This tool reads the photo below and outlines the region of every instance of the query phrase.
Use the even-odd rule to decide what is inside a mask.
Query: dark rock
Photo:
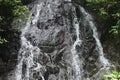
[[[82,6],[85,6],[86,4],[86,0],[72,0],[72,2],[78,4]]]
[[[21,0],[24,5],[30,4],[31,3],[37,0]]]
[[[105,50],[103,51],[106,53],[106,57],[112,61],[113,61],[115,65],[119,65],[118,62],[119,64],[120,62],[120,55],[119,46],[116,45],[113,41],[113,39],[106,39],[105,41],[104,39],[103,46]],[[117,62],[117,63],[116,63],[116,62]]]
[[[9,41],[8,42],[2,45],[0,45],[0,60],[1,58],[2,62],[0,62],[0,68],[1,72],[0,70],[0,76],[4,74],[5,73],[7,73],[14,69],[16,65],[17,61],[18,52],[20,47],[20,40],[19,36],[20,34],[16,32],[13,31],[15,30],[9,30],[9,27],[8,30],[7,30],[4,32],[0,33],[2,37],[3,35],[5,39]]]
[[[48,53],[52,53],[55,49],[55,46],[41,46],[40,44],[40,49],[44,52]]]

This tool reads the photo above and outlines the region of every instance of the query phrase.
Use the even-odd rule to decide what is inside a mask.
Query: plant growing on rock
[[[120,72],[116,71],[113,71],[111,72],[106,75],[104,75],[104,80],[120,80]]]

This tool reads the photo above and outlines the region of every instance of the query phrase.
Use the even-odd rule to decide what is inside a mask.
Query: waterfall
[[[37,57],[40,52],[40,50],[37,46],[33,46],[26,38],[25,35],[28,30],[29,30],[31,22],[32,22],[32,25],[36,24],[36,23],[38,19],[40,10],[42,6],[42,4],[38,4],[40,5],[37,5],[36,10],[36,14],[33,20],[32,21],[28,21],[25,28],[22,30],[21,39],[21,49],[19,51],[18,60],[19,62],[17,66],[16,73],[16,80],[30,80],[30,76],[34,71],[39,72],[41,71],[40,70],[42,67],[42,65],[37,62],[34,57],[35,54]],[[43,80],[44,80],[44,78],[41,73],[39,73],[39,75],[42,79]]]
[[[88,24],[92,30],[93,32],[93,36],[96,42],[96,49],[99,55],[98,59],[99,57],[99,65],[100,63],[99,68],[100,68],[98,72],[97,73],[93,75],[91,79],[93,78],[94,80],[94,78],[98,80],[99,78],[101,80],[102,78],[102,77],[101,73],[105,74],[109,72],[110,71],[110,67],[111,63],[110,64],[107,58],[105,58],[103,50],[103,48],[99,39],[99,38],[96,26],[95,25],[94,21],[92,17],[89,13],[87,13],[83,7],[80,7],[80,10],[82,14],[84,17],[84,25]]]
[[[75,75],[73,79],[76,80],[89,80],[89,78],[85,78],[84,75],[83,71],[84,73],[83,65],[84,61],[85,60],[81,58],[83,57],[79,57],[79,54],[82,54],[82,49],[81,50],[81,52],[79,52],[76,50],[76,46],[80,46],[81,47],[82,45],[82,39],[80,39],[80,28],[78,27],[81,27],[79,23],[80,23],[80,19],[79,21],[76,15],[75,15],[76,13],[74,15],[73,24],[74,28],[75,26],[76,33],[76,37],[77,35],[76,41],[75,41],[71,50],[72,54],[72,60],[73,70],[75,71],[74,75]],[[97,29],[93,20],[92,16],[88,13],[86,12],[84,8],[80,6],[81,7],[79,7],[82,14],[84,18],[84,24],[86,27],[86,24],[89,25],[93,32],[93,38],[95,39],[96,43],[96,49],[99,55],[99,61],[102,66],[100,70],[99,70],[97,74],[96,72],[97,77],[102,70],[109,71],[110,65],[109,61],[104,56],[103,48],[100,42],[98,35]],[[73,12],[76,12],[75,9]]]
[[[99,64],[102,65],[102,70],[103,68],[107,71],[109,71],[109,69],[108,69],[110,65],[109,61],[104,57],[104,54],[102,46],[99,39],[97,29],[92,17],[83,7],[79,7],[80,12],[79,14],[76,10],[76,6],[71,4],[71,0],[64,0],[65,1],[66,1],[65,5],[61,0],[55,0],[57,1],[51,0],[40,0],[40,2],[36,4],[35,5],[33,13],[32,11],[30,17],[34,16],[33,17],[32,19],[28,21],[25,27],[22,31],[21,38],[21,47],[19,51],[18,58],[18,64],[15,72],[16,76],[15,75],[16,79],[14,80],[91,80],[89,76],[85,77],[85,74],[84,76],[86,70],[84,68],[85,62],[85,58],[82,56],[83,54],[84,41],[81,35],[82,35],[81,26],[82,28],[81,23],[85,24],[83,25],[85,26],[89,25],[89,26],[93,33],[91,37],[95,39],[96,50],[98,54],[99,58]],[[83,15],[82,16],[84,20],[82,21],[80,16],[79,15],[79,19],[77,14]],[[71,27],[74,28],[74,29],[73,33],[69,31]],[[28,38],[25,36],[29,34],[28,33],[30,34]],[[72,15],[72,18],[67,17]],[[74,40],[70,39],[74,37]],[[29,37],[31,40],[28,39]],[[42,58],[42,59],[39,58],[43,57]],[[68,1],[68,5],[67,2],[67,1]],[[89,54],[84,54],[87,55]]]
[[[76,13],[74,15],[73,22],[73,26],[75,27],[76,33],[76,37],[77,35],[76,41],[75,41],[71,50],[72,54],[72,62],[73,70],[75,71],[75,75],[73,79],[76,80],[82,80],[82,69],[83,71],[82,65],[83,63],[81,59],[80,61],[79,54],[81,54],[81,52],[77,52],[76,50],[76,46],[81,46],[82,45],[82,41],[79,36],[80,32],[79,31],[79,22],[77,16],[75,15]],[[75,12],[75,8],[74,11],[72,12]]]
[[[93,31],[93,36],[96,42],[96,47],[99,54],[99,60],[103,67],[111,66],[110,65],[110,64],[106,58],[104,57],[103,48],[101,44],[99,39],[97,30],[95,24],[94,24],[92,16],[88,13],[87,13],[83,7],[80,7],[80,10],[84,16],[85,21],[84,24],[89,24],[91,28]]]

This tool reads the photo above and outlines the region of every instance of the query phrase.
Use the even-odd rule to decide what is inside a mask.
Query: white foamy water
[[[25,28],[22,30],[21,39],[21,50],[20,48],[19,53],[18,60],[19,62],[16,69],[16,80],[30,80],[30,75],[32,72],[31,73],[32,70],[41,71],[39,70],[42,66],[38,63],[36,63],[33,59],[34,55],[33,57],[33,54],[39,54],[40,50],[40,49],[32,45],[25,37],[26,32],[28,31],[30,27],[31,21],[28,21]],[[36,14],[33,20],[32,19],[32,23],[33,25],[37,23],[39,16],[40,11],[42,7],[42,4],[38,4],[40,5],[37,5],[36,10]],[[40,74],[40,75],[42,78],[42,80],[44,80],[43,76]],[[36,51],[36,53],[33,53],[33,51]],[[24,70],[22,69],[25,68]],[[23,66],[24,64],[24,68]],[[30,16],[31,18],[31,15]]]
[[[83,65],[82,67],[83,60],[81,58],[80,60],[79,54],[81,54],[81,52],[77,52],[76,50],[76,46],[81,46],[82,45],[82,41],[79,36],[80,32],[79,31],[79,22],[77,16],[76,18],[76,14],[74,14],[73,25],[75,28],[76,32],[76,36],[77,36],[76,40],[73,45],[71,50],[72,54],[72,66],[75,73],[74,72],[74,76],[73,80],[82,80],[82,77],[83,73],[82,75],[83,67],[82,69]]]

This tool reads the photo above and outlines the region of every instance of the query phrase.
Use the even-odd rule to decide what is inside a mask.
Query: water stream
[[[92,17],[89,13],[87,13],[83,7],[80,7],[80,9],[81,11],[84,16],[85,21],[84,24],[89,24],[91,28],[93,31],[93,36],[96,42],[96,46],[99,56],[99,60],[100,62],[103,66],[104,67],[110,66],[110,64],[106,58],[104,56],[103,48],[99,39],[99,38],[96,26],[95,27],[94,21]]]
[[[40,70],[42,66],[42,65],[37,62],[34,58],[35,54],[37,57],[38,55],[40,51],[40,50],[37,46],[33,46],[26,38],[25,35],[28,30],[29,30],[31,23],[32,22],[32,25],[36,24],[37,21],[39,16],[40,10],[42,6],[42,4],[38,4],[36,8],[36,14],[33,20],[31,21],[28,21],[25,28],[22,30],[21,39],[21,50],[20,48],[18,58],[19,64],[17,65],[16,74],[16,80],[30,80],[30,75],[34,73],[35,72],[33,71],[38,72],[40,73],[38,74],[42,79],[43,80],[44,80],[44,78],[40,72]]]
[[[71,50],[72,54],[72,59],[73,57],[72,63],[73,69],[75,72],[75,78],[72,79],[77,80],[82,80],[82,76],[83,68],[82,69],[83,60],[79,58],[79,54],[81,54],[81,52],[76,51],[76,46],[81,46],[82,45],[82,41],[79,36],[80,36],[79,28],[80,26],[79,25],[79,21],[76,15],[75,16],[76,12],[74,15],[73,24],[74,28],[75,26],[76,33],[76,37],[77,35],[76,41],[75,41]],[[75,13],[75,8],[74,11]]]
[[[69,52],[67,53],[64,52],[64,48],[63,48],[63,51],[64,53],[61,54],[71,55],[71,58],[68,59],[69,60],[71,59],[71,63],[70,66],[66,66],[64,63],[66,63],[67,64],[67,62],[64,62],[62,64],[64,64],[65,66],[63,66],[61,67],[60,63],[65,60],[67,60],[67,59],[64,59],[64,56],[62,56],[62,58],[58,62],[58,63],[55,63],[55,60],[58,58],[59,59],[61,55],[56,58],[56,57],[59,54],[59,50],[57,51],[57,48],[58,46],[55,45],[55,47],[54,46],[55,43],[57,42],[56,40],[58,40],[58,43],[61,38],[61,34],[62,34],[63,37],[63,33],[60,34],[61,31],[58,30],[61,29],[61,27],[64,27],[64,25],[66,26],[67,25],[69,28],[71,25],[68,26],[67,24],[63,24],[61,20],[61,23],[59,23],[59,20],[57,24],[57,19],[62,19],[57,15],[60,14],[59,9],[58,10],[56,9],[56,5],[58,9],[60,6],[56,4],[59,2],[60,3],[60,1],[58,0],[58,2],[53,1],[52,3],[51,1],[47,1],[47,0],[44,2],[44,1],[40,1],[41,2],[36,4],[34,15],[36,15],[33,18],[27,22],[25,28],[22,30],[22,34],[21,34],[21,47],[19,51],[19,55],[18,55],[18,64],[16,69],[16,80],[90,80],[89,76],[88,78],[86,78],[84,77],[84,72],[85,70],[83,69],[83,65],[84,65],[84,59],[83,59],[84,57],[80,57],[81,54],[81,55],[83,50],[82,50],[83,41],[80,36],[81,35],[82,31],[80,32],[80,19],[78,19],[78,16],[76,15],[77,14],[76,10],[74,6],[73,13],[72,17],[73,16],[72,24],[75,30],[74,34],[76,35],[76,40],[73,42],[72,46],[70,47]],[[102,69],[102,68],[105,68],[106,71],[109,71],[109,66],[110,66],[110,64],[108,60],[104,57],[104,52],[103,52],[103,49],[99,39],[97,29],[93,20],[92,16],[89,13],[85,11],[85,9],[83,7],[80,6],[79,9],[82,14],[84,18],[83,24],[84,23],[85,26],[87,24],[90,25],[91,30],[92,29],[93,32],[93,35],[92,35],[96,42],[95,46],[96,45],[96,49],[99,55],[99,61],[102,66],[102,68],[101,68]],[[42,25],[42,27],[45,26],[45,30],[43,28],[41,29],[41,33],[40,34],[36,34],[37,36],[42,35],[42,36],[36,38],[36,39],[43,39],[45,38],[46,41],[44,42],[43,40],[40,41],[43,42],[44,44],[43,46],[45,46],[45,49],[46,51],[40,49],[40,47],[38,47],[39,44],[38,44],[36,46],[31,43],[26,37],[26,33],[30,32],[30,28],[35,27],[38,24],[38,21],[41,21],[40,25]],[[52,59],[44,64],[41,64],[40,62],[38,62],[39,57],[38,56],[40,56],[40,54],[45,54],[48,55],[49,59]],[[49,47],[50,47],[50,49],[56,49],[56,50],[53,51],[51,52],[46,52],[48,50],[49,51]],[[64,70],[67,69],[68,67],[71,67],[72,69],[72,70],[67,72],[67,70]],[[52,43],[50,45],[47,45],[47,48],[45,44],[50,43],[50,40],[53,42],[53,44]],[[76,50],[76,46],[79,46],[79,51]],[[57,33],[57,37],[58,37],[58,39],[55,39],[55,40],[53,38],[56,38],[56,35],[54,33]],[[66,77],[66,75],[68,74],[68,72],[71,74],[70,76]],[[46,11],[46,14],[44,14],[44,12],[41,12],[44,11],[44,7]],[[57,19],[54,19],[54,15],[57,16]],[[58,11],[58,13],[56,13],[52,11]],[[47,37],[50,37],[50,39],[48,38],[48,42],[47,41]],[[44,58],[45,60],[42,61],[45,62],[46,59],[46,57]],[[48,66],[50,66],[51,67],[50,69],[48,69]],[[46,27],[46,24],[47,26],[50,26],[50,28]],[[32,16],[33,13],[31,13],[30,17]],[[51,27],[51,25],[53,25],[57,27],[54,27],[53,26]],[[53,34],[55,37],[52,38]],[[52,35],[48,36],[49,34],[52,34]],[[44,19],[41,19],[42,16]],[[59,69],[56,69],[57,66]],[[64,17],[64,21],[66,18]],[[58,26],[60,26],[60,28],[58,28]],[[60,36],[60,39],[59,38],[58,36]],[[54,31],[54,29],[57,31]],[[38,19],[40,18],[41,20]],[[70,2],[70,0],[68,0]],[[49,20],[48,18],[50,18]],[[52,17],[53,19],[51,19]],[[56,24],[58,25],[56,26]],[[57,28],[56,30],[55,28]],[[44,33],[45,31],[46,33]],[[46,35],[48,33],[48,35]],[[53,56],[51,57],[51,55]],[[50,76],[52,76],[51,78]],[[73,5],[70,5],[73,6]],[[47,8],[46,8],[47,5]],[[41,16],[41,17],[38,17]],[[42,20],[43,20],[43,23]]]

